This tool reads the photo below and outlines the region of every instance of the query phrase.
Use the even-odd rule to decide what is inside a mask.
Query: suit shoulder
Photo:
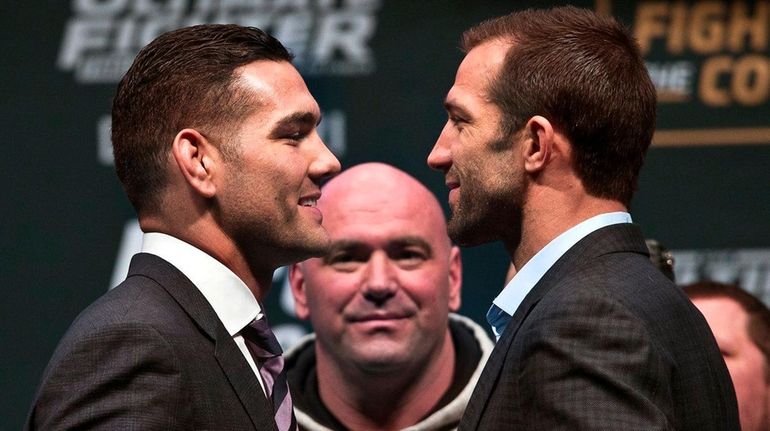
[[[157,324],[161,327],[164,322],[178,319],[178,314],[183,312],[173,298],[168,294],[164,288],[152,280],[141,276],[132,276],[100,297],[81,312],[73,322],[68,332],[78,333],[98,330],[102,327],[117,324]]]
[[[154,326],[137,322],[111,323],[96,327],[83,334],[66,338],[60,343],[45,372],[29,418],[30,428],[49,429],[70,429],[86,427],[88,423],[102,423],[118,428],[139,420],[159,429],[170,429],[179,428],[176,420],[189,414],[187,393],[177,390],[184,386],[185,377],[183,359],[166,338]],[[177,417],[169,415],[169,411],[180,412]]]

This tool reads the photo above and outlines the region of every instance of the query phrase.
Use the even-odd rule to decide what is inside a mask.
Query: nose
[[[427,164],[433,169],[445,172],[451,167],[452,163],[449,134],[451,133],[449,129],[451,125],[450,125],[449,120],[444,127],[433,148],[427,158]]]
[[[333,176],[340,172],[341,166],[339,161],[324,143],[315,131],[315,138],[312,146],[311,159],[308,176],[312,179],[317,182],[324,178]]]
[[[363,296],[368,300],[380,306],[397,293],[398,285],[392,263],[384,252],[374,252],[370,258],[362,277],[361,287]]]

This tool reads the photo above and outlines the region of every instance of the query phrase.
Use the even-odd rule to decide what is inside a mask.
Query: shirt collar
[[[155,255],[169,262],[183,273],[200,291],[212,307],[229,334],[233,336],[252,321],[262,314],[261,307],[245,283],[228,268],[216,259],[197,248],[177,238],[163,233],[152,232],[143,234],[142,241],[142,252]]]
[[[515,275],[495,299],[493,303],[508,315],[512,316],[526,296],[545,274],[556,262],[561,257],[574,245],[589,234],[603,227],[615,224],[632,222],[630,214],[626,212],[613,212],[598,215],[590,218],[574,226],[556,237],[530,259]]]

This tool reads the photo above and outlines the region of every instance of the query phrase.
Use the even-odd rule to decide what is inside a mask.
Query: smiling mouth
[[[351,318],[350,321],[354,323],[361,323],[379,321],[392,321],[406,319],[410,316],[403,314],[396,314],[388,313],[386,314],[376,314],[356,316]]]
[[[310,207],[316,207],[318,199],[319,198],[311,197],[305,197],[307,198],[302,198],[300,199],[298,204],[301,206]]]

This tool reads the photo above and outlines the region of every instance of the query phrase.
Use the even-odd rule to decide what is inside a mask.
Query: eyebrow
[[[407,236],[398,237],[389,242],[389,244],[400,246],[417,246],[421,248],[430,256],[432,256],[433,247],[423,238],[418,236],[407,235]]]
[[[317,116],[311,112],[297,112],[288,115],[277,121],[272,132],[274,133],[282,128],[297,125],[309,126],[311,125],[316,126],[321,123],[322,115]]]
[[[433,248],[430,243],[421,237],[412,235],[405,235],[388,240],[385,248],[390,249],[394,247],[417,246],[421,248],[431,257],[433,253]],[[333,241],[326,254],[326,256],[330,256],[332,253],[344,250],[348,250],[370,248],[370,247],[366,242],[362,241],[346,239],[340,239],[342,240]]]
[[[458,115],[465,118],[470,118],[470,113],[456,102],[455,99],[446,99],[444,102],[444,108],[450,113]]]

